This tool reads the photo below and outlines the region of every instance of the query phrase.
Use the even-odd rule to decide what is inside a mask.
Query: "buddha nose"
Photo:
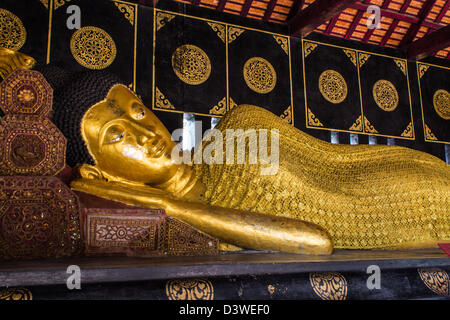
[[[148,137],[144,135],[142,135],[138,137],[137,141],[140,146],[142,146],[148,141]]]

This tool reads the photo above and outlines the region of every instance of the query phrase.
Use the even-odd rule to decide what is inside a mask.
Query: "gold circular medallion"
[[[15,15],[9,11],[4,9],[0,9],[0,46],[6,48],[17,51],[24,45],[26,38],[26,30],[21,20]]]
[[[244,79],[249,88],[258,93],[265,94],[271,92],[274,88],[276,84],[277,80],[277,76],[275,70],[269,61],[263,58],[259,57],[253,57],[246,61],[244,65],[243,71]]]
[[[435,110],[440,117],[446,120],[450,120],[450,96],[449,92],[443,89],[441,89],[436,91],[433,97],[433,103]]]
[[[116,56],[116,46],[113,39],[107,32],[100,28],[91,26],[87,26],[76,31],[72,36],[70,43],[70,48],[73,56],[79,64],[89,69],[103,69],[109,66],[114,60]]]
[[[309,276],[311,285],[315,293],[323,300],[346,300],[348,288],[347,287],[347,281],[344,276],[339,273],[335,272],[320,272],[318,273],[310,273]]]
[[[207,54],[200,48],[194,45],[187,44],[179,47],[175,50],[172,56],[172,66],[175,73],[179,79],[188,84],[193,85],[198,85],[203,83],[209,78],[211,71],[211,63]]]
[[[214,300],[214,290],[213,286],[211,282],[205,279],[190,279],[188,280],[171,280],[166,283],[166,294],[169,300]]]
[[[33,300],[33,297],[31,291],[27,289],[23,288],[2,288],[4,289],[0,289],[0,300]]]
[[[388,112],[392,111],[396,109],[399,103],[399,96],[396,88],[390,81],[386,80],[378,80],[373,87],[373,97],[377,105],[383,110]]]
[[[348,89],[347,84],[345,80],[340,73],[334,70],[325,70],[319,77],[319,89],[323,97],[328,101],[334,104],[338,104],[342,102],[346,99],[348,93]]]
[[[450,280],[449,276],[445,270],[438,268],[418,268],[418,272],[421,279],[428,288],[435,293],[439,295],[445,296],[449,296],[450,292],[449,290]]]

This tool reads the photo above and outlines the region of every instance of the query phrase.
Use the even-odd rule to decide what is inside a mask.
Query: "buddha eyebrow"
[[[109,109],[116,115],[120,116],[124,114],[126,112],[119,107],[118,106],[116,100],[112,99],[108,99],[106,104],[108,109]]]

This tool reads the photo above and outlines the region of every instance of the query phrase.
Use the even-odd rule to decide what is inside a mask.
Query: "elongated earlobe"
[[[79,173],[82,178],[89,179],[106,180],[103,175],[101,171],[96,167],[91,165],[83,164],[78,169]]]

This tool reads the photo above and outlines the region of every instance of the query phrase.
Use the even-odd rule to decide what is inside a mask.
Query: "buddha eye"
[[[142,106],[135,104],[131,107],[131,117],[135,119],[135,120],[139,120],[143,118],[145,118],[144,117],[146,113],[145,109]]]
[[[109,144],[116,143],[120,141],[124,138],[125,134],[125,130],[122,127],[118,126],[111,126],[107,131],[104,139],[105,143]]]

